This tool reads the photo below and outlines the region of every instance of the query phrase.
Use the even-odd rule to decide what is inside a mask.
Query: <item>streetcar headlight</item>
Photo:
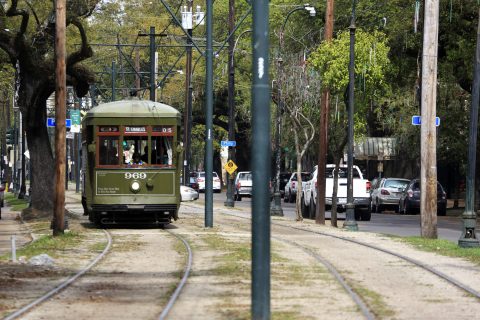
[[[140,189],[140,183],[137,181],[133,181],[131,185],[131,190],[134,192],[138,192]]]

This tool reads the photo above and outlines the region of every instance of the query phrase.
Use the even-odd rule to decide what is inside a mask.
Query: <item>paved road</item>
[[[396,214],[392,211],[388,211],[381,214],[372,214],[372,219],[368,222],[358,222],[359,230],[364,231],[402,236],[420,236],[420,215],[404,215]],[[452,241],[456,243],[461,235],[463,224],[460,215],[462,210],[449,210],[446,217],[438,217],[438,233],[440,238]],[[285,216],[295,220],[295,203],[285,203],[282,198],[281,204]],[[251,208],[251,198],[243,198],[241,202],[235,201],[235,207],[242,208]],[[218,194],[214,194],[214,202],[219,203],[223,203],[226,199],[226,193],[223,192]],[[200,200],[204,201],[204,194],[200,194]],[[339,227],[344,223],[339,220]],[[328,211],[326,214],[328,219],[330,214]],[[339,214],[341,220],[343,214]],[[478,231],[476,236],[480,238]],[[477,230],[480,230],[480,224]]]

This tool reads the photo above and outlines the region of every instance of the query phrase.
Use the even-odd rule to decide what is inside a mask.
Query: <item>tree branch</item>
[[[17,8],[18,0],[12,0],[12,4],[10,8],[6,11],[6,16],[10,17],[17,16],[22,16],[22,19],[21,26],[17,35],[18,36],[23,36],[26,32],[28,26],[29,16],[28,12],[25,10],[17,10]]]
[[[82,42],[79,50],[69,55],[67,59],[66,64],[67,68],[72,66],[77,63],[93,56],[93,51],[88,42],[85,30],[81,22],[77,18],[73,18],[70,22],[72,24],[79,30]]]

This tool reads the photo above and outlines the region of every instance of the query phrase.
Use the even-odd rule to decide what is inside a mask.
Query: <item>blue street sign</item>
[[[47,127],[55,127],[55,118],[47,118]],[[71,127],[71,119],[66,119],[66,127],[69,128]]]
[[[412,125],[421,125],[421,116],[412,116]],[[435,125],[438,126],[440,125],[440,118],[438,117],[436,117],[435,121]]]
[[[221,141],[221,146],[224,147],[235,147],[236,145],[236,141]]]

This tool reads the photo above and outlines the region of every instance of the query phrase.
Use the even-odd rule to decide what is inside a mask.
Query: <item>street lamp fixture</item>
[[[284,29],[290,15],[295,11],[306,10],[312,18],[316,15],[316,11],[314,7],[309,4],[305,4],[295,8],[288,12],[280,30],[279,37],[279,56],[277,60],[278,64],[278,98],[278,103],[276,113],[275,158],[275,168],[273,202],[270,208],[270,215],[275,216],[283,216],[283,210],[281,206],[280,182],[281,160],[281,150],[280,146],[281,134],[281,118],[284,108],[284,103],[282,93],[283,63],[282,54]]]
[[[308,5],[310,4],[305,4],[304,7],[304,9],[308,11],[310,16],[312,17],[316,16],[316,12],[315,7]]]

